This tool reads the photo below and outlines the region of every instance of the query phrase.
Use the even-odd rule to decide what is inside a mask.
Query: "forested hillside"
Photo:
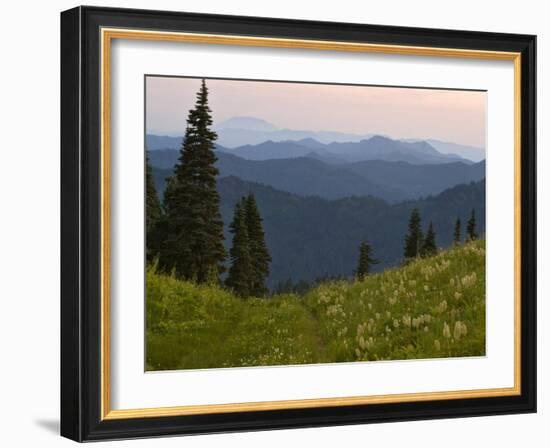
[[[339,276],[350,277],[355,266],[358,245],[364,238],[369,240],[380,263],[374,268],[379,271],[401,262],[403,253],[403,239],[406,232],[409,215],[414,208],[419,208],[425,229],[431,220],[437,236],[436,242],[439,247],[449,247],[453,239],[453,227],[457,216],[465,224],[472,209],[476,209],[478,232],[485,234],[485,180],[458,185],[433,196],[392,204],[372,196],[352,196],[334,200],[329,200],[314,196],[303,196],[276,189],[261,183],[245,181],[235,176],[218,178],[218,189],[220,196],[220,207],[224,224],[225,244],[230,247],[229,227],[235,203],[243,196],[252,193],[256,196],[266,232],[266,239],[272,258],[268,286],[272,289],[282,282],[290,280],[295,283],[299,281],[311,282],[320,278]],[[166,179],[173,171],[153,168],[153,177],[158,191],[162,193]],[[417,171],[418,183],[424,178],[426,186],[434,182],[433,175],[424,171],[425,167],[407,165]],[[374,165],[368,174],[377,177],[375,166],[381,162],[362,162]],[[249,163],[267,163],[263,162],[243,161]],[[267,170],[266,179],[273,179],[269,175]],[[272,161],[280,164],[285,160]],[[434,165],[432,170],[442,165]],[[226,162],[222,155],[222,163]],[[242,172],[246,176],[246,168]],[[328,184],[327,189],[334,185]]]
[[[301,280],[310,282],[326,276],[351,276],[356,266],[359,242],[368,239],[373,249],[374,255],[380,262],[374,269],[379,271],[402,262],[404,238],[407,231],[408,220],[412,210],[417,207],[422,217],[423,230],[432,220],[438,247],[449,247],[453,240],[453,229],[457,215],[465,224],[472,209],[476,209],[478,233],[485,234],[485,181],[457,186],[433,197],[392,205],[373,197],[353,197],[332,201],[314,197],[303,197],[279,191],[260,184],[246,182],[234,177],[226,177],[218,180],[222,218],[225,224],[226,240],[228,236],[228,225],[234,205],[242,196],[251,192],[255,195],[263,221],[267,242],[272,258],[268,283],[272,289],[279,283],[290,278],[295,282]]]

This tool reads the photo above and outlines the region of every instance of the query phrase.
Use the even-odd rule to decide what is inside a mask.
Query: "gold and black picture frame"
[[[61,13],[61,435],[83,441],[536,412],[536,36],[525,35],[90,7],[79,7]],[[198,256],[213,221],[221,257]],[[205,163],[212,177],[198,185],[190,166]],[[255,233],[243,223],[256,215],[260,230],[245,247],[242,238]],[[456,142],[442,141],[452,132]]]

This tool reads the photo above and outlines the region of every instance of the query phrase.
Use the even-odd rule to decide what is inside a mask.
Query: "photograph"
[[[463,29],[455,20],[471,18],[471,8],[437,14],[427,23],[422,12],[389,8],[385,18],[356,6],[318,17],[294,2],[289,15],[225,7],[216,13],[79,6],[64,10],[60,16],[60,89],[39,89],[60,96],[60,127],[44,122],[60,144],[61,165],[48,170],[43,163],[18,164],[48,175],[60,171],[60,276],[60,307],[53,308],[62,330],[55,338],[60,364],[47,372],[59,372],[60,435],[79,442],[167,437],[191,435],[305,428],[309,444],[313,428],[369,424],[367,439],[375,444],[387,443],[387,430],[374,434],[383,422],[415,428],[415,420],[450,420],[421,424],[415,434],[401,430],[399,442],[424,439],[427,424],[436,444],[452,433],[456,418],[484,417],[475,430],[457,431],[471,439],[453,438],[460,446],[494,443],[487,434],[515,443],[527,434],[541,435],[532,424],[505,435],[499,415],[538,413],[537,308],[537,219],[537,138],[537,41],[541,28],[514,24],[522,12],[502,13],[492,25]],[[14,221],[35,227],[43,201],[23,200],[34,218]],[[28,186],[34,195],[42,190],[26,178],[12,184]],[[26,365],[31,371],[37,360],[32,355]],[[24,85],[32,90],[40,76]],[[476,16],[492,17],[489,8]]]
[[[144,75],[145,148],[134,148],[144,152],[145,242],[145,371],[158,371],[480,357],[486,356],[486,186],[487,90],[474,90],[302,82],[292,81],[154,75]]]

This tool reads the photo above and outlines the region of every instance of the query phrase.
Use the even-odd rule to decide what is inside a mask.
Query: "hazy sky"
[[[312,84],[254,81],[206,80],[209,91],[209,101],[215,124],[236,116],[249,116],[263,119],[280,128],[317,131],[322,130],[362,134],[377,133],[396,138],[430,138],[481,147],[485,147],[486,103],[486,92],[480,92],[403,88]],[[146,118],[147,132],[162,135],[183,135],[188,111],[195,103],[195,95],[200,85],[200,79],[146,77]]]

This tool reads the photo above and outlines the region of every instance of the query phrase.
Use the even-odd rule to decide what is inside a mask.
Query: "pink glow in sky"
[[[358,86],[207,79],[210,105],[215,124],[233,117],[245,116],[263,119],[282,129],[338,131],[359,134],[380,134],[395,138],[435,139],[485,148],[486,110],[486,92],[384,87]],[[200,79],[180,78],[146,77],[146,116],[147,132],[162,135],[183,135],[188,111],[195,103],[195,95],[200,85]]]

